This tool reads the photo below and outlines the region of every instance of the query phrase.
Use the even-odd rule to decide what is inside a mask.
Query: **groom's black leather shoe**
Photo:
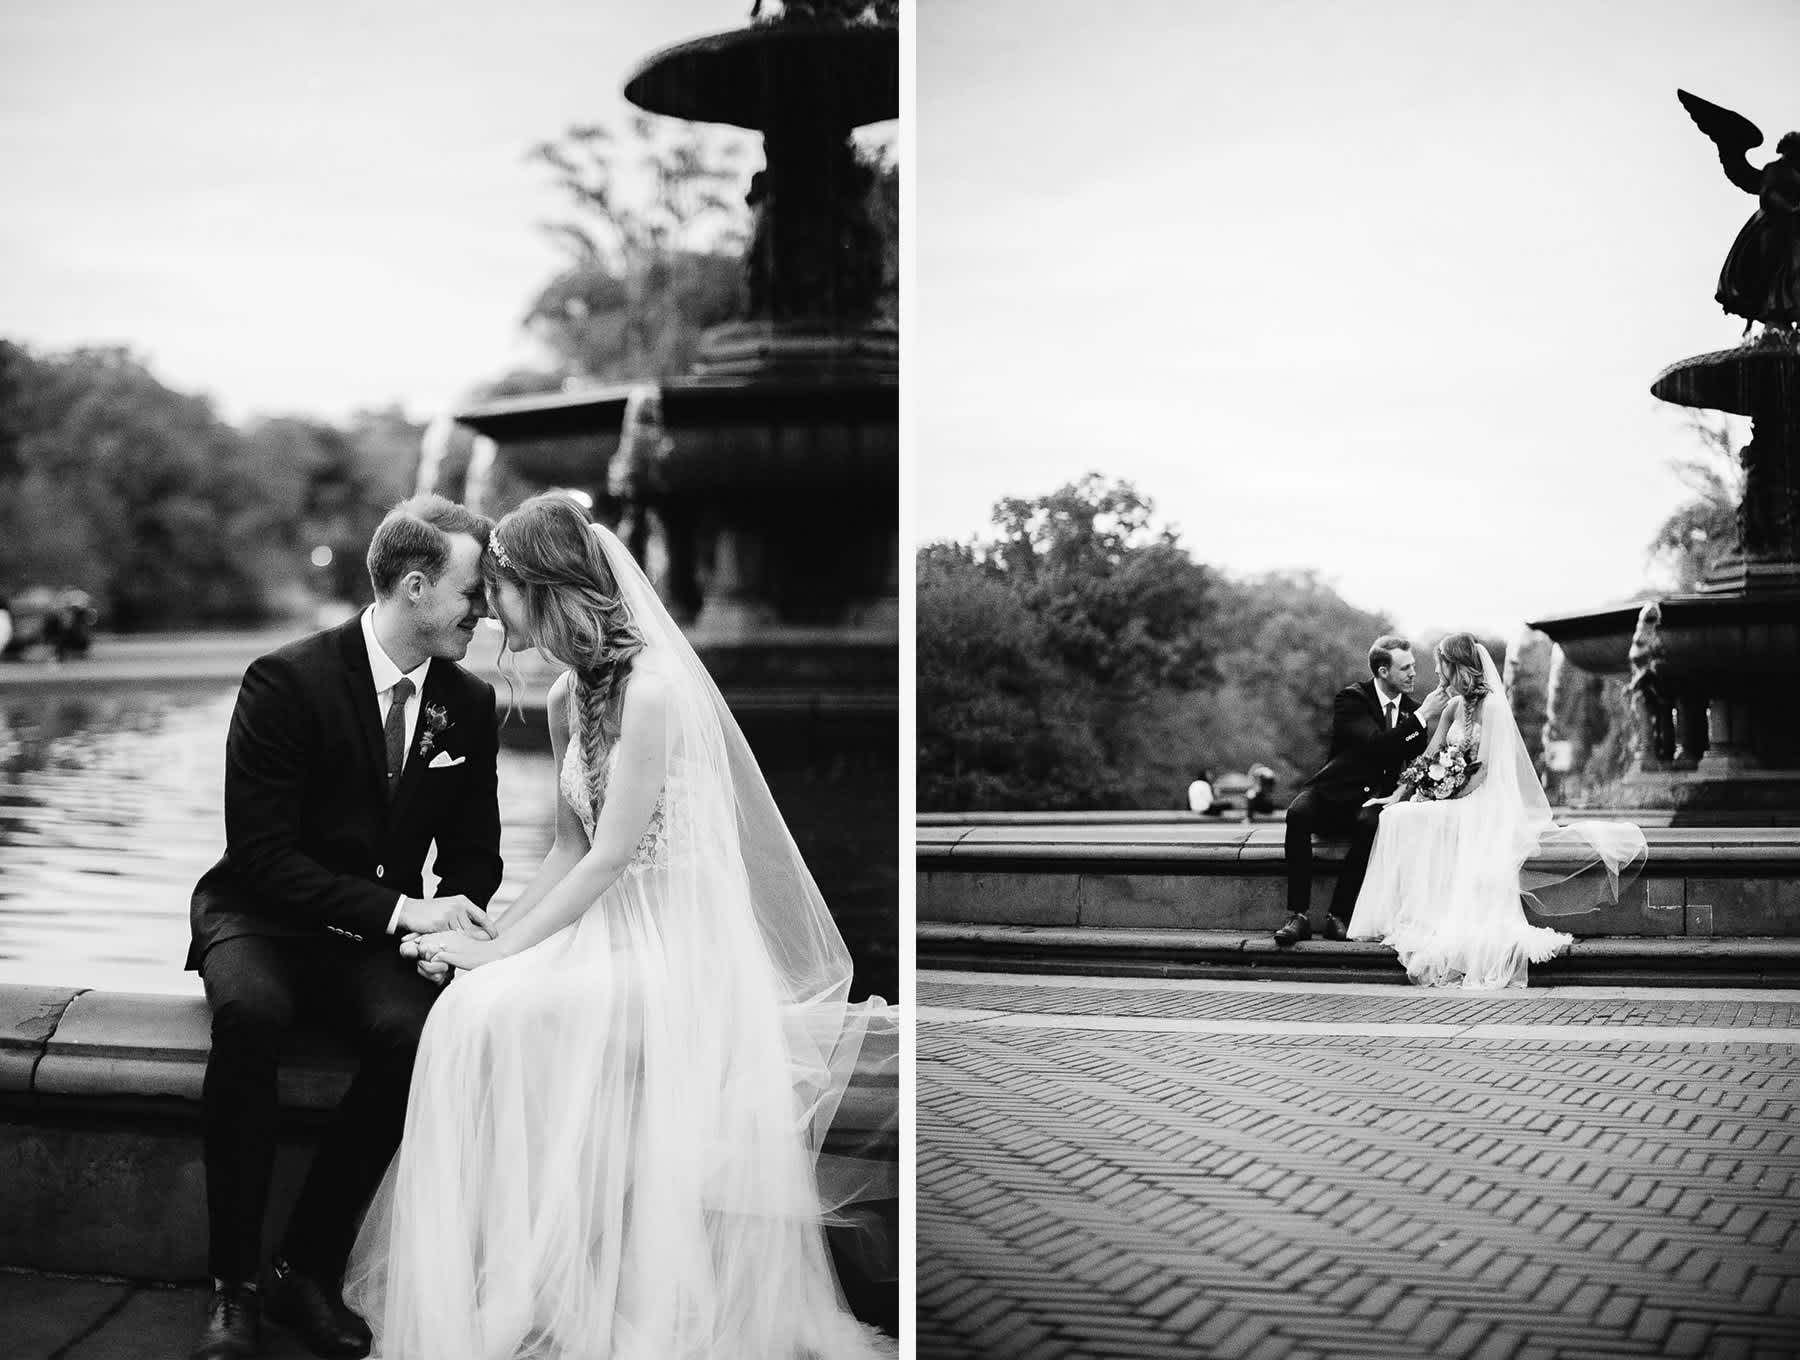
[[[261,1300],[256,1290],[248,1285],[229,1282],[217,1282],[214,1287],[205,1327],[188,1360],[242,1360],[260,1353],[260,1332]]]
[[[1288,946],[1311,937],[1312,932],[1307,915],[1293,912],[1283,926],[1274,931],[1274,939],[1278,946]]]
[[[366,1324],[343,1303],[338,1291],[315,1278],[296,1271],[279,1257],[275,1259],[266,1307],[268,1317],[292,1331],[316,1356],[358,1358],[368,1355],[373,1338]]]
[[[1333,915],[1327,915],[1319,933],[1325,940],[1340,941],[1348,940],[1348,930],[1347,923]]]

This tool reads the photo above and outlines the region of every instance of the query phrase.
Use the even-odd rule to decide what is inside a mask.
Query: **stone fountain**
[[[898,915],[898,336],[878,315],[884,265],[866,203],[872,173],[854,157],[852,130],[899,115],[897,4],[795,3],[740,28],[683,43],[651,56],[625,83],[626,98],[651,113],[747,128],[762,134],[767,163],[747,187],[756,222],[744,263],[744,314],[707,334],[693,370],[678,378],[496,402],[455,416],[487,440],[474,472],[526,492],[550,485],[585,490],[639,556],[732,704],[857,959],[859,989],[896,995]]]
[[[1741,451],[1745,490],[1737,512],[1737,543],[1693,593],[1662,595],[1621,607],[1548,617],[1531,624],[1561,646],[1568,661],[1588,672],[1627,676],[1634,712],[1635,759],[1616,800],[1621,806],[1673,809],[1681,820],[1759,820],[1800,808],[1800,251],[1791,204],[1800,185],[1800,138],[1791,133],[1780,142],[1782,156],[1758,171],[1743,159],[1762,136],[1739,116],[1683,93],[1682,102],[1717,145],[1729,178],[1761,201],[1727,260],[1717,295],[1724,309],[1764,328],[1738,347],[1681,360],[1665,369],[1650,386],[1652,394],[1675,405],[1747,416],[1754,434]]]

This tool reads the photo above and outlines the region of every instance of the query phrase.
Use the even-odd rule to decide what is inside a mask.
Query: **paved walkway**
[[[920,971],[918,991],[917,1355],[924,1357],[1519,1357],[1800,1355],[1800,993],[1589,989],[1463,996],[1381,986],[1029,977]]]

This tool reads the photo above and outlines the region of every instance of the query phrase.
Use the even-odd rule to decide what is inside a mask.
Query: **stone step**
[[[1408,984],[1391,949],[1375,943],[1310,940],[1283,949],[1267,931],[1045,927],[921,922],[917,928],[918,967],[980,971],[1115,976]],[[1531,968],[1530,985],[1800,987],[1800,938],[1772,937],[1724,939],[1609,937],[1577,939],[1567,954]]]

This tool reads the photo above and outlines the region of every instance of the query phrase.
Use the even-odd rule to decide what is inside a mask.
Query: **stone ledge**
[[[1201,873],[1207,865],[1283,864],[1284,829],[1280,824],[1219,827],[1192,823],[1088,822],[1043,823],[985,821],[918,825],[915,858],[919,870],[973,867],[1026,867],[1040,862],[1066,872],[1070,866],[1090,865],[1098,872],[1127,872],[1139,866],[1182,865]],[[1764,868],[1800,875],[1800,828],[1698,828],[1645,827],[1649,864],[1656,870],[1747,872]],[[1314,837],[1315,855],[1323,865],[1340,864],[1349,844],[1341,838]],[[1554,869],[1563,861],[1549,858],[1528,861],[1527,868]]]
[[[209,1044],[210,1013],[203,998],[0,985],[0,1266],[156,1281],[192,1281],[205,1276],[205,1202],[200,1093]],[[317,1132],[349,1081],[355,1062],[348,1049],[322,1035],[303,1033],[284,1060],[280,1075],[281,1125],[264,1242],[271,1242],[298,1192]],[[853,1152],[892,1161],[898,1183],[899,1139],[898,1035],[868,1046],[827,1138],[825,1154]],[[897,1202],[892,1199],[863,1206],[894,1233]]]
[[[1272,931],[1286,915],[1286,867],[1282,826],[1225,827],[1114,821],[1004,822],[990,816],[986,821],[921,825],[915,857],[919,922],[968,925]],[[1726,937],[1800,936],[1800,828],[1650,828],[1648,865],[1616,903],[1597,899],[1592,910],[1550,922],[1581,937],[1647,936]],[[1323,913],[1347,849],[1346,841],[1315,838],[1314,915]],[[1570,863],[1549,859],[1529,861],[1526,868],[1554,872]]]
[[[976,971],[1031,972],[1117,976],[1407,983],[1406,975],[1387,946],[1372,942],[1310,940],[1283,949],[1266,932],[1033,927],[920,923],[918,930],[919,968],[968,968]],[[1603,983],[1671,986],[1693,984],[1794,987],[1800,980],[1800,939],[1767,937],[1726,940],[1619,938],[1577,940],[1564,955],[1531,969],[1533,986]]]
[[[29,986],[0,987],[0,1096],[29,1092],[33,1087],[37,1069],[49,1038],[56,1030],[67,1008],[80,994],[78,989]]]
[[[210,1010],[203,998],[0,985],[0,1094],[66,1110],[85,1102],[176,1102],[170,1113],[189,1106],[197,1119],[210,1038]],[[330,1111],[340,1102],[356,1063],[346,1046],[321,1033],[300,1032],[281,1065],[280,1094],[283,1113]],[[895,1126],[897,1042],[867,1046],[833,1127],[852,1135]]]

